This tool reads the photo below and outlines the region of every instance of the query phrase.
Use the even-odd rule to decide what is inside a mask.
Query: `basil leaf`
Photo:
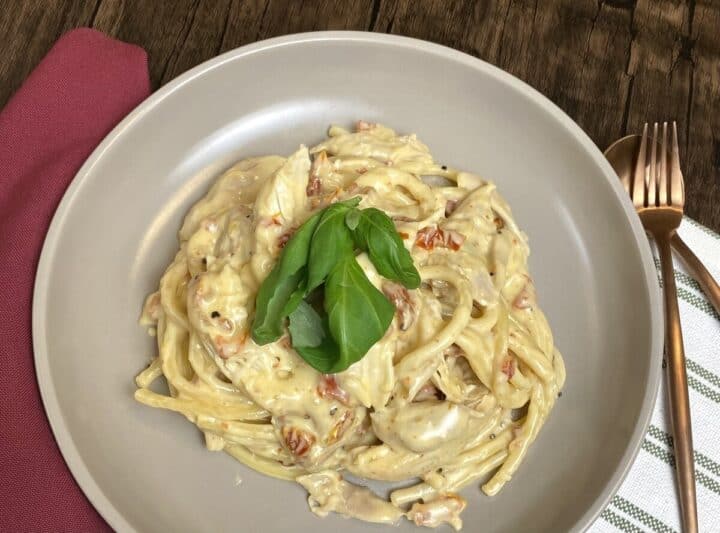
[[[326,337],[321,316],[306,302],[302,300],[295,310],[289,316],[289,330],[291,337],[292,344],[295,348],[302,347],[309,347],[314,348],[320,346],[324,337]]]
[[[414,289],[420,286],[421,281],[420,276],[391,219],[383,212],[375,208],[369,208],[359,211],[360,217],[359,222],[353,233],[354,240],[357,246],[368,253],[369,258],[379,273],[384,277],[401,283],[409,289]]]
[[[289,329],[293,347],[298,354],[315,369],[324,373],[331,373],[338,359],[339,349],[329,331],[327,315],[321,316],[307,303],[303,301],[289,317]]]
[[[373,286],[364,273],[354,256],[349,256],[339,262],[331,271],[325,286],[325,309],[328,314],[329,329],[339,348],[338,359],[329,371],[334,373],[344,370],[363,357],[372,346],[376,342],[385,334],[393,318],[395,310],[393,306],[380,291]]]
[[[337,370],[337,355],[339,352],[339,348],[329,333],[325,336],[320,346],[316,347],[294,347],[295,351],[311,366],[318,371],[324,374],[329,374],[338,372],[345,369],[346,367]],[[327,325],[324,326],[327,330]]]
[[[261,287],[256,298],[256,313],[252,328],[252,338],[257,344],[262,345],[275,341],[282,335],[282,320],[284,316],[283,311],[291,296],[303,279],[303,272],[299,271],[284,279],[280,279],[280,269],[273,269]]]
[[[318,212],[308,219],[289,240],[283,250],[278,262],[261,285],[256,298],[256,311],[251,331],[253,340],[260,346],[277,340],[282,334],[283,320],[292,309],[289,303],[296,305],[302,297],[293,296],[300,286],[305,276],[305,270],[308,260],[310,245],[313,234],[320,220],[322,212]]]
[[[310,291],[322,284],[334,266],[341,258],[353,254],[354,244],[352,235],[345,223],[345,217],[349,210],[359,203],[360,197],[348,201],[334,204],[323,210],[322,216],[313,234],[310,249],[308,265],[308,276],[307,291]]]
[[[291,294],[281,313],[281,317],[289,316],[298,306],[303,300],[306,294],[306,286],[307,282],[305,274],[307,269],[303,268],[302,271],[303,277],[295,290]]]
[[[347,213],[345,219],[346,224],[350,230],[355,230],[359,224],[360,218],[360,211],[356,208],[351,208]]]

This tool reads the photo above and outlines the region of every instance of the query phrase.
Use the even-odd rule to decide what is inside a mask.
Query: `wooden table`
[[[645,121],[676,119],[679,126],[687,196],[686,214],[720,232],[720,0],[457,0],[290,0],[2,0],[0,15],[0,108],[62,33],[76,26],[91,26],[117,38],[140,45],[148,51],[152,86],[157,88],[189,68],[220,53],[251,42],[283,34],[316,30],[366,30],[414,36],[456,48],[496,65],[531,84],[564,109],[601,148],[628,132],[638,132]]]

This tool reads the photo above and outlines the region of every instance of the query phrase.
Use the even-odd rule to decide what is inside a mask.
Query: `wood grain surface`
[[[619,136],[638,131],[645,121],[677,119],[681,137],[681,153],[686,181],[687,215],[720,232],[720,0],[352,0],[0,0],[0,106],[12,96],[24,79],[62,33],[77,26],[91,26],[117,38],[140,45],[148,51],[151,81],[155,89],[188,69],[220,53],[251,42],[283,34],[316,30],[366,30],[411,36],[451,46],[496,65],[529,83],[564,109],[602,149]]]

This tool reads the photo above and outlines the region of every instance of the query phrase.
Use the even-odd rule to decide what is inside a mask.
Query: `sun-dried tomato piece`
[[[336,400],[345,405],[349,405],[349,394],[338,385],[334,375],[323,375],[319,384],[316,389],[318,394],[321,398],[330,398]]]
[[[316,441],[316,437],[312,434],[299,428],[292,426],[284,426],[282,429],[282,435],[288,450],[294,455],[298,457],[301,457],[307,454]]]

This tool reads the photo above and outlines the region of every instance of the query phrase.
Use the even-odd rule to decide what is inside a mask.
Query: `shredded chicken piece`
[[[354,485],[344,480],[338,472],[330,470],[325,470],[297,477],[296,481],[306,488],[309,494],[308,501],[311,511],[321,517],[327,516],[330,512],[334,512],[372,522],[384,524],[395,524],[404,513],[392,504],[378,497],[367,488]]]
[[[462,521],[459,515],[466,506],[466,502],[463,498],[456,494],[451,493],[440,496],[436,499],[426,503],[415,503],[405,516],[419,526],[434,528],[446,523],[450,525],[456,530],[462,529]]]

